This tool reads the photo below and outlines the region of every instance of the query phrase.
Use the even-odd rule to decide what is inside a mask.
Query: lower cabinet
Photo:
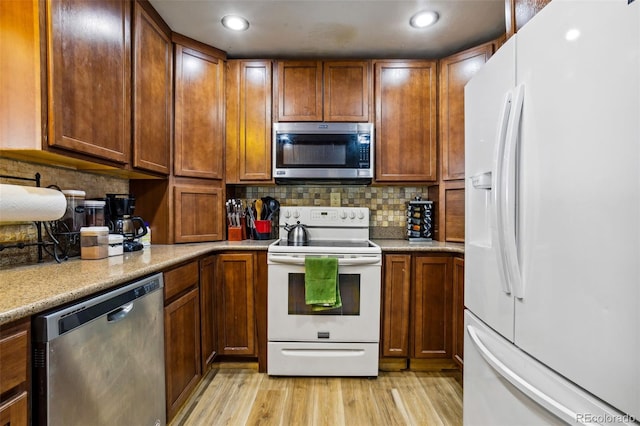
[[[254,253],[249,252],[241,253],[224,253],[217,255],[216,270],[216,290],[217,302],[216,307],[217,314],[218,354],[223,355],[236,355],[250,357],[257,357],[255,309],[254,297],[255,277]]]
[[[464,331],[464,258],[460,257],[455,257],[453,260],[453,331],[454,335],[453,340],[453,359],[461,369],[463,366],[463,353]]]
[[[385,254],[384,258],[382,316],[381,357],[409,359],[411,363],[418,365],[446,367],[453,366],[454,350],[459,348],[454,343],[454,312],[456,312],[454,297],[455,258],[449,254]]]
[[[217,332],[215,315],[216,309],[216,291],[215,281],[216,259],[216,255],[210,255],[200,260],[200,296],[201,340],[201,353],[202,371],[204,372],[208,364],[212,362],[217,353]]]
[[[20,426],[30,424],[29,406],[30,374],[30,321],[29,318],[5,325],[0,327],[0,425]]]
[[[199,273],[199,266],[197,260],[164,272],[164,285],[165,305],[164,309],[165,345],[165,371],[166,389],[167,423],[172,419],[198,383],[202,375],[201,355]]]

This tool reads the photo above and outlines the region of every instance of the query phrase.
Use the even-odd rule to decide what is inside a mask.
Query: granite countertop
[[[52,308],[71,302],[171,267],[202,255],[219,251],[236,250],[267,250],[269,244],[274,240],[245,240],[203,243],[165,245],[153,245],[141,251],[99,260],[83,260],[76,258],[58,264],[54,262],[0,269],[0,325],[45,311]],[[394,239],[376,239],[372,240],[381,247],[383,252],[402,252],[425,251],[464,253],[464,244],[436,242],[410,243],[406,240]]]

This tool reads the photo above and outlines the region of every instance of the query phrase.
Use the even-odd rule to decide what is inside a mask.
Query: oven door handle
[[[361,257],[343,258],[338,258],[338,265],[341,266],[364,265],[377,264],[381,263],[381,258],[378,256],[365,256]],[[269,260],[274,263],[293,265],[305,265],[305,256],[281,256],[279,255],[275,256],[271,255],[273,256],[269,256]]]

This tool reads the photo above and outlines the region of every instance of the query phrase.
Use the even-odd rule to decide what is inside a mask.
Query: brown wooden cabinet
[[[133,167],[166,175],[170,174],[171,146],[171,124],[173,109],[173,47],[170,36],[171,30],[147,1],[135,1],[134,5],[133,38]]]
[[[210,255],[200,260],[200,296],[201,340],[201,355],[202,371],[206,370],[208,364],[212,362],[217,352],[217,334],[215,314],[216,310],[215,277],[216,255]]]
[[[381,357],[409,357],[409,331],[410,309],[411,271],[411,255],[384,255],[383,277],[382,324]]]
[[[175,71],[174,174],[178,176],[217,179],[223,179],[224,175],[224,62],[226,55],[221,51],[175,33],[172,38],[175,45]]]
[[[14,426],[30,424],[29,406],[30,384],[30,322],[28,318],[0,327],[0,424]]]
[[[380,182],[401,183],[399,182],[437,182],[437,150],[436,103],[437,95],[436,62],[425,60],[393,61],[388,60],[374,61],[375,79],[376,133],[375,137],[376,159],[375,181]]]
[[[47,24],[49,37],[47,42],[48,74],[48,145],[124,164],[130,161],[131,132],[131,52],[130,27],[131,3],[127,1],[85,0],[58,0],[48,2]],[[91,18],[91,25],[77,25],[78,20]]]
[[[494,43],[490,42],[464,51],[440,60],[439,91],[440,100],[439,111],[439,131],[441,151],[441,176],[442,180],[464,179],[464,151],[465,145],[464,130],[464,87],[467,83],[492,55],[494,51]]]
[[[452,55],[439,61],[439,148],[440,169],[438,183],[429,189],[429,198],[436,201],[434,236],[436,240],[452,242],[464,242],[464,182],[465,174],[464,165],[465,161],[464,90],[466,84],[490,57],[502,42],[501,38]]]
[[[463,363],[464,341],[464,291],[464,258],[456,256],[453,260],[453,340],[453,359],[462,369]]]
[[[223,240],[225,223],[224,210],[224,190],[221,181],[200,179],[180,178],[171,176],[167,179],[161,180],[130,180],[130,191],[136,198],[136,213],[149,222],[152,230],[152,244],[166,244]]]
[[[253,357],[257,356],[256,343],[256,328],[254,295],[256,278],[255,273],[255,254],[250,252],[243,253],[225,253],[217,255],[216,274],[217,317],[218,337],[218,350],[220,355],[237,355]]]
[[[453,306],[452,297],[452,258],[448,256],[431,256],[415,255],[414,260],[414,271],[412,293],[412,346],[411,355],[415,358],[440,358],[448,359],[452,358],[452,310]]]
[[[164,310],[165,370],[167,417],[167,422],[175,415],[197,384],[202,375],[200,337],[199,262],[194,261],[164,273],[164,291],[165,305]]]
[[[226,85],[226,144],[225,148],[226,164],[225,179],[228,184],[247,183],[259,181],[270,181],[272,177],[272,142],[271,138],[272,94],[272,61],[268,60],[257,61],[229,60],[227,64]]]
[[[276,107],[274,121],[329,121],[352,122],[370,122],[371,98],[371,62],[366,60],[352,61],[278,61],[277,66],[276,87],[274,93],[274,103]]]
[[[333,121],[340,122],[371,122],[370,112],[372,108],[371,102],[372,96],[371,61],[361,60],[359,61],[324,61],[323,66],[323,120],[329,122]]]
[[[453,298],[454,260],[450,254],[384,254],[381,351],[382,357],[411,359],[413,364],[420,364],[422,360],[433,361],[440,367],[453,366],[453,320],[454,302]]]
[[[508,37],[510,37],[519,30],[545,6],[552,0],[505,0],[506,33]]]

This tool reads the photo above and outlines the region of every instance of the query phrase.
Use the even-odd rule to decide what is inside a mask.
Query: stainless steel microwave
[[[345,123],[310,122],[306,123],[273,123],[273,175],[277,183],[291,183],[297,181],[329,182],[338,181],[349,181],[362,184],[370,183],[373,177],[374,159],[374,128],[372,123]]]

